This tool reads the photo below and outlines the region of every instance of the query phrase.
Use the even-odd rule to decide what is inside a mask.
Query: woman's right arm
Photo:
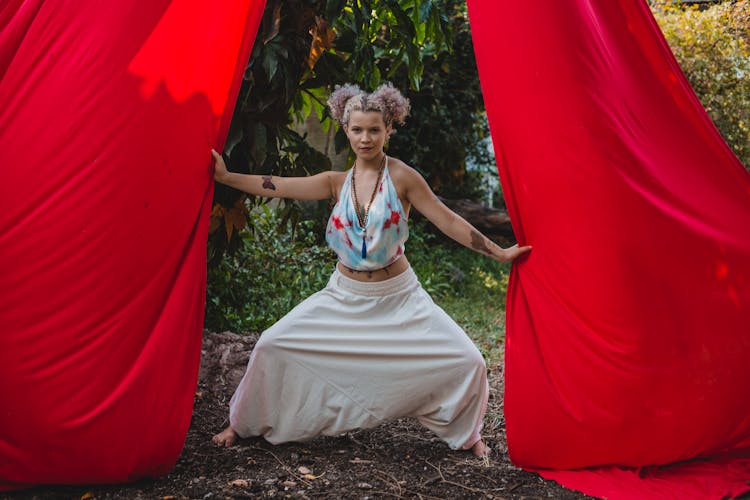
[[[211,153],[214,159],[214,179],[218,182],[253,195],[258,196],[277,198],[287,198],[301,200],[319,200],[335,198],[337,194],[335,190],[335,177],[343,174],[339,172],[328,171],[307,177],[284,177],[265,175],[254,175],[229,172],[221,155],[212,148]]]

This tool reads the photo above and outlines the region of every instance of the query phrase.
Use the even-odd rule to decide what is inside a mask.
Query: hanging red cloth
[[[199,361],[205,299],[206,241],[213,186],[209,147],[221,148],[264,5],[263,0],[123,0],[118,2],[9,0],[0,7],[0,311],[0,490],[44,483],[94,483],[117,482],[168,473],[180,455],[191,417]]]
[[[747,490],[750,468],[750,176],[719,135],[677,65],[648,8],[643,0],[495,1],[469,0],[469,13],[480,74],[507,207],[520,243],[533,245],[530,256],[513,267],[508,290],[505,405],[509,453],[514,463],[592,495],[616,498],[718,498]],[[680,466],[647,467],[688,461]],[[690,461],[697,457],[712,457],[707,461]]]

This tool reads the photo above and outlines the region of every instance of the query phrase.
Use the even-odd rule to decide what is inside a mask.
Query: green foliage
[[[652,10],[675,56],[691,85],[724,138],[744,164],[750,171],[750,0],[738,0],[718,4],[703,10],[693,7],[682,7],[670,1],[652,2]]]
[[[487,150],[482,140],[490,134],[484,113],[484,106],[466,10],[465,2],[446,2],[445,11],[451,23],[452,47],[451,52],[442,52],[424,61],[425,69],[421,87],[417,90],[413,89],[407,92],[412,104],[412,112],[406,126],[399,130],[390,141],[389,152],[413,166],[425,176],[434,191],[445,197],[478,199],[482,196],[480,187],[467,176],[467,160],[472,157],[494,165],[494,158],[487,158]],[[392,79],[395,85],[405,88],[406,76],[397,72]]]
[[[419,89],[424,69],[424,60],[449,47],[445,44],[450,36],[446,19],[443,13],[443,2],[432,0],[363,0],[365,1],[328,2],[346,6],[337,12],[329,11],[327,20],[333,24],[337,37],[333,53],[344,56],[346,76],[352,81],[360,83],[363,87],[374,89],[385,79],[390,79],[398,69],[404,68],[411,88]],[[326,76],[316,69],[316,77]]]
[[[229,330],[239,332],[262,331],[279,319],[303,299],[324,287],[333,269],[336,256],[326,247],[317,245],[317,235],[311,230],[312,224],[306,220],[297,225],[295,231],[283,224],[278,213],[263,205],[261,209],[250,213],[252,231],[246,232],[242,238],[242,245],[231,256],[227,256],[209,269],[205,326],[215,331]]]

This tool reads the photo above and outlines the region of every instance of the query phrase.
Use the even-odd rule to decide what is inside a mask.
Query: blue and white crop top
[[[388,161],[387,156],[379,189],[369,209],[366,224],[367,232],[361,227],[356,214],[351,192],[351,180],[354,169],[349,171],[328,222],[326,233],[326,241],[338,256],[339,261],[348,268],[363,271],[371,271],[383,268],[395,262],[404,252],[404,244],[408,238],[408,226],[403,207],[390,177],[388,169]],[[366,241],[362,238],[366,233]]]

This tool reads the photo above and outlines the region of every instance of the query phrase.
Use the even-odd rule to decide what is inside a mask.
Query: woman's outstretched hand
[[[222,157],[218,152],[211,148],[211,153],[214,160],[214,177],[215,181],[222,183],[226,177],[229,173],[225,163]]]
[[[503,250],[503,256],[501,260],[505,262],[511,262],[520,256],[525,254],[529,252],[532,248],[531,246],[525,246],[521,247],[517,244]]]

